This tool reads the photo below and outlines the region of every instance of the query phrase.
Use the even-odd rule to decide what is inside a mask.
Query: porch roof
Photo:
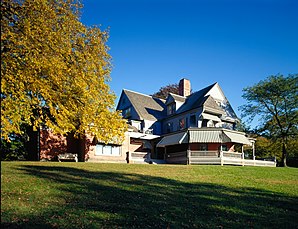
[[[182,132],[180,133],[179,133],[163,137],[159,143],[158,141],[157,147],[163,147],[171,145],[181,144],[184,143],[188,143],[187,134],[187,132]]]
[[[251,145],[252,144],[250,140],[244,135],[246,134],[241,132],[225,129],[205,128],[203,129],[189,130],[189,143],[225,143],[230,142],[243,144],[247,145]]]
[[[230,140],[227,136],[223,134],[221,129],[216,130],[214,129],[207,130],[205,129],[203,130],[190,130],[189,133],[189,143],[218,143],[229,142]]]
[[[229,139],[228,143],[229,142],[239,143],[247,145],[252,145],[252,142],[246,137],[244,133],[232,131],[227,130],[223,130],[224,133]]]

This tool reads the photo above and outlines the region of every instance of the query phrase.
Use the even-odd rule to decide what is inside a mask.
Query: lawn
[[[298,169],[292,168],[273,168],[230,166],[197,166],[151,165],[80,163],[30,162],[1,162],[1,228],[241,228],[298,228]]]

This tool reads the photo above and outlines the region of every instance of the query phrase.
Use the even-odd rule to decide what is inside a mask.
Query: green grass
[[[114,164],[84,163],[24,162],[1,162],[1,228],[168,228],[297,228],[298,196],[298,169],[292,168],[276,168],[221,166],[192,166],[148,165]]]

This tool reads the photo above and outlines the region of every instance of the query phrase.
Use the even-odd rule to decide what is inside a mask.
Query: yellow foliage
[[[22,134],[21,129],[21,124],[28,124],[37,128],[44,125],[58,133],[74,132],[78,135],[90,132],[105,142],[112,141],[122,141],[126,127],[125,122],[114,108],[115,95],[111,91],[107,83],[110,79],[111,60],[106,43],[108,36],[108,31],[102,31],[96,27],[88,28],[79,21],[79,10],[81,6],[76,0],[26,0],[22,1],[10,0],[3,0],[1,7],[2,16],[1,21],[1,72],[2,76],[1,85],[1,130],[3,138],[7,138],[10,133]]]

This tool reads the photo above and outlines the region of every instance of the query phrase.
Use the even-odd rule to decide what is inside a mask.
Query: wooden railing
[[[182,164],[187,164],[187,151],[179,151],[181,152],[170,153],[166,154],[166,161],[167,163]]]
[[[244,159],[244,154],[242,153],[236,152],[220,151],[222,152],[214,151],[191,151],[189,150],[187,154],[187,158],[188,164],[219,164],[223,165],[226,164],[239,165],[246,166],[244,165],[261,166],[268,166],[275,167],[276,165],[275,161],[255,160]]]
[[[133,160],[134,158],[137,159],[142,159],[142,158],[146,159],[148,154],[147,152],[132,152],[131,151],[130,156]]]
[[[222,157],[235,158],[240,158],[241,159],[242,158],[243,160],[243,154],[242,153],[234,152],[222,151]]]
[[[218,157],[219,155],[218,151],[190,151],[190,157]]]

